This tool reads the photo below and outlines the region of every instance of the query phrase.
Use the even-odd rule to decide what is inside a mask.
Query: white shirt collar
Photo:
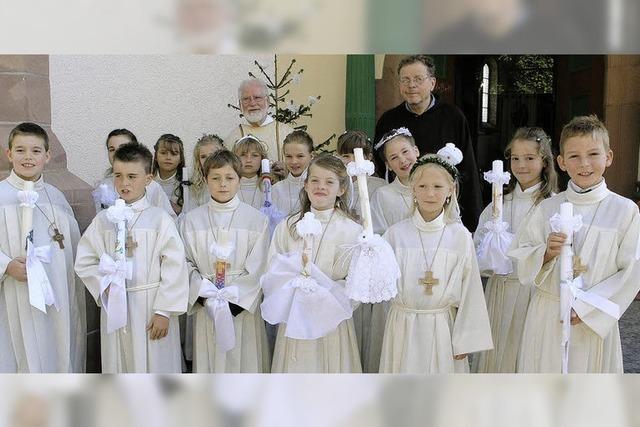
[[[570,180],[565,193],[568,201],[575,204],[582,205],[594,204],[599,202],[605,198],[609,193],[604,177],[602,181],[594,186],[587,189],[581,189]]]
[[[421,231],[425,231],[427,232],[440,230],[445,227],[444,214],[444,209],[436,218],[429,222],[426,222],[423,218],[418,209],[415,209],[412,218],[414,225]]]
[[[24,184],[26,181],[18,176],[12,169],[10,174],[7,178],[8,183],[19,190],[24,190]],[[34,182],[34,190],[38,190],[42,189],[44,185],[43,174],[41,174],[38,180]]]
[[[240,203],[240,199],[236,193],[232,199],[225,203],[218,202],[211,197],[209,199],[208,205],[211,210],[218,213],[223,212],[231,212],[237,209]]]

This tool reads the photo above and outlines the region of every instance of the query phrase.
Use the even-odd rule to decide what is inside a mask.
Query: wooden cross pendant
[[[51,238],[56,242],[57,242],[61,250],[65,248],[63,241],[64,241],[64,236],[62,233],[61,234],[57,228],[54,228],[54,236]]]
[[[128,234],[126,241],[125,246],[127,252],[126,255],[127,257],[131,257],[133,256],[133,252],[138,246],[138,242],[134,241],[130,234],[129,236]]]
[[[433,272],[431,271],[426,271],[425,273],[425,277],[419,280],[419,284],[423,286],[425,286],[426,294],[429,295],[433,295],[433,286],[438,285],[440,280],[434,277],[433,276]]]
[[[575,255],[574,254],[572,261],[573,275],[574,279],[582,274],[587,271],[588,271],[588,266],[581,263],[581,260],[579,256]]]

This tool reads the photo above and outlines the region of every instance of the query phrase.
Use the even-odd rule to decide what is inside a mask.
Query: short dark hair
[[[232,167],[239,177],[241,177],[242,165],[240,158],[232,152],[226,149],[222,149],[208,156],[203,166],[203,178],[206,180],[211,169],[218,169],[228,165]]]
[[[138,142],[138,141],[135,135],[129,130],[125,128],[121,128],[123,129],[115,129],[110,132],[107,137],[105,144],[108,148],[108,142],[111,137],[118,136],[128,136],[132,143],[133,142]]]
[[[33,136],[41,138],[44,142],[45,151],[49,152],[49,139],[47,134],[45,130],[40,126],[34,123],[30,122],[23,122],[14,127],[11,131],[8,138],[8,146],[11,151],[13,141],[16,136],[20,135],[29,136]]]
[[[146,173],[151,175],[152,167],[153,155],[147,147],[137,142],[131,142],[122,145],[114,152],[114,161],[118,161],[130,163],[133,162],[138,162],[142,163]]]
[[[353,154],[354,148],[362,148],[364,157],[367,158],[373,154],[373,147],[370,139],[364,131],[356,130],[348,130],[338,137],[337,146],[337,150],[338,154]]]
[[[432,57],[422,54],[417,55],[413,55],[403,58],[400,62],[397,69],[397,74],[399,75],[402,68],[409,65],[416,63],[422,63],[426,68],[431,77],[435,77],[436,73],[436,67]]]

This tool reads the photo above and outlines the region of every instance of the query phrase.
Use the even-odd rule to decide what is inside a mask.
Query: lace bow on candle
[[[28,190],[24,191],[18,191],[17,194],[18,199],[20,202],[20,207],[35,208],[37,200],[38,200],[39,196],[36,191],[31,191]]]

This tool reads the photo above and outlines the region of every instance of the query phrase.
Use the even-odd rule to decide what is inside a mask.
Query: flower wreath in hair
[[[411,174],[412,175],[418,167],[430,163],[434,163],[443,167],[452,177],[456,182],[460,176],[458,169],[456,167],[463,159],[463,153],[452,143],[448,143],[435,154],[428,154],[420,158],[412,167]]]
[[[255,136],[251,134],[248,134],[244,136],[235,141],[234,145],[233,146],[233,151],[235,151],[236,146],[240,143],[246,140],[252,140],[258,143],[263,149],[266,153],[268,153],[268,149],[265,143]]]
[[[413,137],[411,133],[408,128],[404,127],[400,127],[391,131],[378,142],[374,145],[374,149],[377,150],[384,146],[385,143],[394,138],[400,135],[409,137]]]

